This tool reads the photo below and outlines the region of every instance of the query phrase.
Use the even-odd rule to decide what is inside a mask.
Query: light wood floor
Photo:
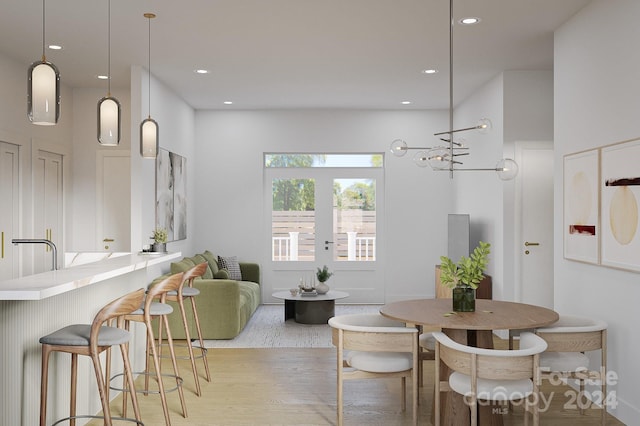
[[[184,361],[180,361],[180,372],[185,380],[185,390],[188,418],[182,418],[177,391],[167,394],[173,426],[190,425],[336,425],[336,370],[335,349],[304,348],[294,349],[273,348],[269,349],[210,349],[208,357],[212,375],[212,382],[201,379],[203,396],[197,398],[189,365]],[[400,379],[351,381],[345,384],[345,425],[411,425],[410,391],[408,393],[408,410],[402,413],[400,403]],[[584,415],[562,406],[568,401],[564,394],[568,388],[546,385],[542,387],[546,396],[553,395],[551,409],[541,414],[541,425],[599,425],[600,409],[587,409]],[[425,361],[425,383],[420,395],[419,425],[431,425],[433,378],[432,361]],[[142,419],[146,426],[164,425],[159,396],[140,396]],[[518,406],[503,416],[505,426],[523,425],[522,409]],[[122,398],[118,397],[112,404],[112,415],[120,415]],[[607,425],[624,425],[609,415]],[[204,372],[200,359],[200,377]],[[101,425],[94,421],[90,425]],[[131,406],[128,414],[132,415]]]

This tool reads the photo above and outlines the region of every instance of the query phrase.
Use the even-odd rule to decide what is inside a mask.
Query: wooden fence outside
[[[292,246],[291,237],[292,233],[297,233],[297,260],[301,261],[305,260],[312,261],[315,257],[316,238],[315,225],[315,211],[272,211],[272,259],[276,261],[296,260],[295,253],[291,254]],[[332,240],[339,260],[349,260],[349,232],[355,232],[355,251],[356,260],[375,260],[376,246],[376,211],[364,211],[359,209],[345,210],[334,209]],[[351,256],[355,256],[352,251]]]

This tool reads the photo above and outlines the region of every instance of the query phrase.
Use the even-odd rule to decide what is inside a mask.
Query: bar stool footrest
[[[184,381],[182,377],[170,374],[160,374],[161,377],[166,377],[175,379],[179,382],[173,387],[164,389],[165,393],[172,392],[178,390],[178,388],[182,386]],[[136,393],[141,393],[146,395],[153,394],[160,394],[160,390],[153,390],[135,389]],[[157,377],[155,373],[139,372],[134,372],[133,374],[149,376],[150,377]],[[111,390],[123,392],[129,392],[129,389],[118,388],[110,385],[109,388]],[[111,377],[110,382],[119,377],[123,376],[124,373],[120,373]]]
[[[208,352],[208,348],[197,346],[191,346],[195,349],[199,349],[201,354],[194,354],[194,359],[201,359],[206,356]],[[186,355],[184,356],[177,356],[174,358],[182,360],[186,360],[190,359],[190,356]],[[174,342],[173,347],[187,348],[189,346],[185,344],[175,344]],[[164,359],[170,359],[172,356],[162,354],[157,357]],[[168,343],[164,343],[160,346],[168,346]]]
[[[104,419],[104,416],[86,415],[78,415],[74,416],[71,416],[60,419],[55,422],[51,426],[57,425],[63,422],[69,421],[77,419]],[[111,416],[112,421],[116,421],[121,422],[119,421],[130,422],[135,423],[140,426],[144,426],[144,423],[133,418],[115,417]]]

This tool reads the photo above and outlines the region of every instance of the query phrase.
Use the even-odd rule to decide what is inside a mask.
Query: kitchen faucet
[[[52,267],[54,271],[58,269],[57,264],[57,249],[55,245],[51,240],[45,239],[12,239],[12,243],[15,245],[22,244],[45,244],[49,246],[52,250],[53,257],[52,262]]]

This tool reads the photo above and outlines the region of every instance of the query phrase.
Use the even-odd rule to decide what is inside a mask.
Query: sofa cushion
[[[214,275],[218,272],[219,268],[217,261],[217,256],[210,252],[210,251],[207,250],[201,254],[207,261]]]
[[[214,279],[223,279],[227,280],[230,279],[229,276],[229,272],[225,269],[219,269],[214,275]]]
[[[242,280],[242,276],[239,264],[236,256],[227,256],[229,257],[218,256],[218,264],[221,269],[225,269],[229,272],[229,279],[241,281]]]
[[[214,277],[213,272],[210,265],[209,264],[208,260],[201,254],[197,254],[191,258],[196,264],[205,263],[207,264],[207,267],[204,273],[201,278],[204,279],[211,279]]]
[[[175,274],[177,273],[184,272],[183,273],[194,267],[197,264],[190,258],[183,258],[181,261],[177,262],[172,262],[170,266],[170,268],[171,274]]]

